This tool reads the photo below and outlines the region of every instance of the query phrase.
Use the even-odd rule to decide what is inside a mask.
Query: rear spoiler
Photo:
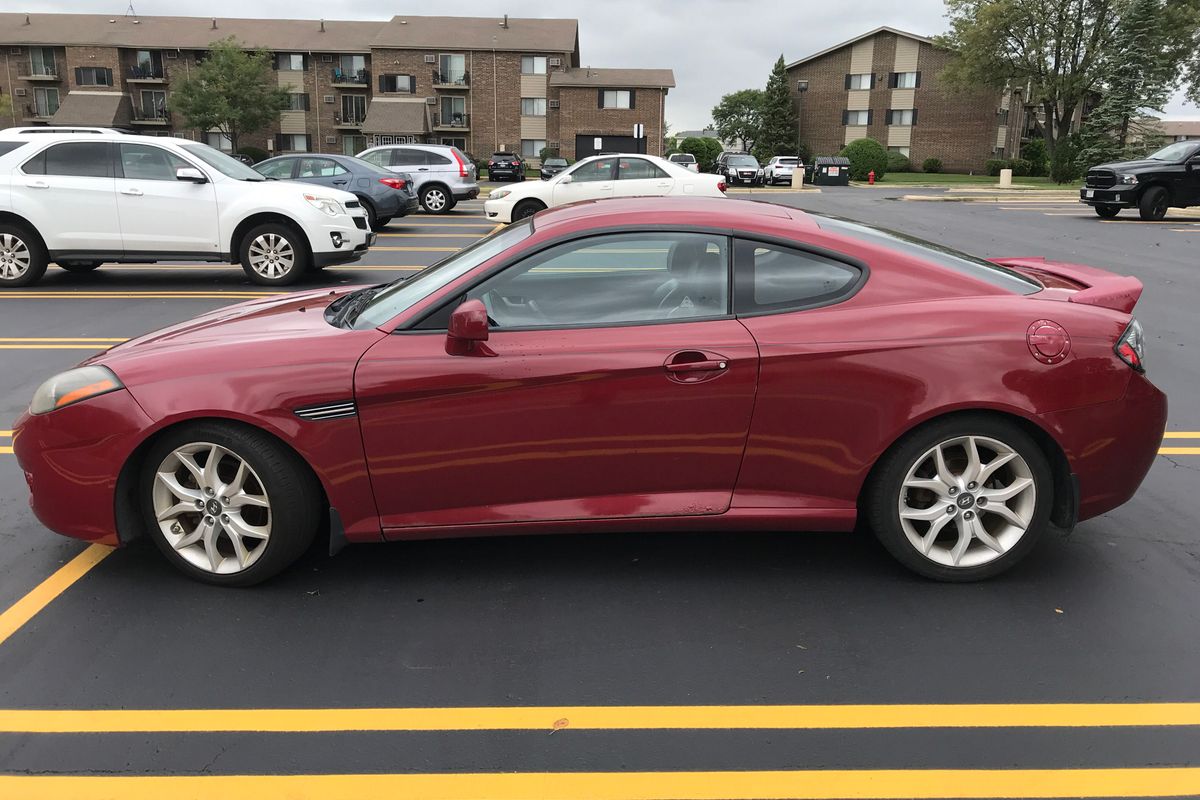
[[[1132,312],[1143,291],[1143,282],[1132,276],[1123,276],[1089,266],[1051,261],[1038,257],[991,259],[995,263],[1018,271],[1036,279],[1046,276],[1059,279],[1053,282],[1060,285],[1064,282],[1078,286],[1078,290],[1069,296],[1069,302],[1091,305],[1128,313]]]

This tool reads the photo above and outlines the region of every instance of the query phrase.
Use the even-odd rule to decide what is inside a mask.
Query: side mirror
[[[568,184],[573,182],[573,176],[570,174],[563,174],[559,180],[560,184]]]
[[[177,180],[191,182],[198,184],[208,183],[208,179],[199,169],[192,167],[181,167],[176,169],[176,176]]]
[[[457,356],[491,357],[498,355],[485,344],[489,337],[489,330],[487,310],[482,301],[474,299],[465,301],[452,312],[449,322],[445,348],[447,354]]]

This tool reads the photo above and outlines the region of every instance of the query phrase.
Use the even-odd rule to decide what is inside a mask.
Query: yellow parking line
[[[1163,438],[1166,439],[1200,439],[1200,432],[1196,431],[1170,431],[1164,433]]]
[[[372,252],[377,251],[394,251],[417,252],[458,252],[463,248],[453,247],[424,247],[402,246],[376,246],[370,249]]]
[[[208,775],[162,776],[18,775],[0,776],[0,796],[36,800],[88,800],[119,797],[125,800],[156,800],[185,797],[189,800],[270,800],[274,798],[348,800],[375,797],[451,800],[486,797],[496,800],[565,799],[580,800],[747,800],[751,798],[919,798],[923,800],[951,798],[1142,797],[1180,797],[1200,793],[1200,768],[1190,767],[1098,769],[935,769],[646,772],[482,773],[313,775]]]
[[[128,340],[125,338],[97,338],[75,337],[52,338],[30,337],[10,337],[8,338],[0,338],[0,343],[5,342],[45,342],[49,343],[60,342],[72,342],[76,343],[85,342],[123,342]]]
[[[9,430],[0,430],[0,437],[10,437],[13,435],[13,431]]]
[[[10,446],[0,446],[0,454],[13,454],[13,448]]]
[[[77,555],[0,615],[0,645],[68,588],[82,577],[112,552],[113,548],[97,544],[93,544]],[[0,797],[18,795],[9,795],[0,789]]]
[[[437,238],[441,239],[448,238],[467,238],[476,239],[480,238],[480,234],[459,234],[437,233],[424,233],[420,234],[402,233],[380,233],[379,238]]]
[[[415,222],[413,223],[392,223],[388,228],[414,228],[423,227],[456,228],[490,227],[492,225],[486,222],[480,223],[457,222],[447,223],[435,223]]]
[[[1200,447],[1163,447],[1158,450],[1159,455],[1200,455]]]

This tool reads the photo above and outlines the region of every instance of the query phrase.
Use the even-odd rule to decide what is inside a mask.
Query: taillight
[[[386,177],[379,179],[379,182],[393,189],[400,190],[406,186],[406,181],[402,179]]]
[[[1145,372],[1144,359],[1144,339],[1141,324],[1134,318],[1130,322],[1125,331],[1115,345],[1114,351],[1118,357],[1136,371]]]
[[[726,182],[722,180],[718,182],[717,187],[722,193],[726,193],[727,187]]]
[[[489,167],[493,167],[495,166],[495,162],[493,161],[489,161],[488,164]]]
[[[451,153],[458,165],[460,177],[466,177],[467,175],[466,164],[455,149],[451,149]]]

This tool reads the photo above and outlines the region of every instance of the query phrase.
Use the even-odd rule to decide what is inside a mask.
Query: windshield
[[[870,244],[887,248],[961,273],[1015,293],[1026,295],[1041,291],[1043,287],[1035,281],[1007,268],[974,256],[894,231],[841,218],[808,212],[822,229]]]
[[[671,160],[679,162],[687,163],[691,163],[695,161],[694,155],[688,154],[676,154],[671,156]]]
[[[545,166],[560,166],[564,167],[567,166],[567,161],[562,158],[551,158],[544,162]]]
[[[532,223],[527,221],[514,224],[503,230],[486,238],[406,279],[392,284],[378,293],[354,321],[353,328],[361,330],[379,326],[407,310],[421,300],[528,237],[532,232]]]
[[[207,145],[198,142],[180,145],[185,152],[199,159],[228,177],[238,180],[260,182],[266,180],[262,175],[246,165],[230,156]]]
[[[1149,159],[1171,162],[1177,162],[1183,160],[1199,147],[1195,141],[1186,141],[1184,142],[1177,142],[1167,146],[1148,156]]]
[[[733,156],[728,159],[728,164],[735,166],[752,166],[757,167],[758,163],[754,157],[750,156]]]

